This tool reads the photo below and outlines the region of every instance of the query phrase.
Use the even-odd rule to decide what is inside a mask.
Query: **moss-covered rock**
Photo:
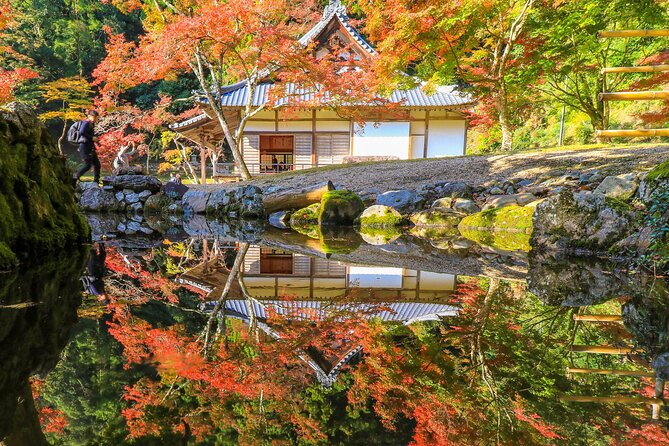
[[[176,203],[175,201],[162,192],[148,197],[144,205],[143,212],[147,215],[159,215],[171,213],[170,206]]]
[[[392,207],[381,205],[374,205],[369,207],[363,211],[359,218],[359,223],[362,228],[392,228],[401,225],[404,221],[400,213]]]
[[[410,220],[417,226],[433,226],[456,227],[462,220],[466,214],[460,212],[452,209],[441,207],[443,208],[431,208],[411,215]]]
[[[564,191],[549,198],[538,205],[533,218],[533,231],[531,241],[531,247],[554,251],[575,251],[608,254],[608,250],[622,240],[629,236],[638,228],[640,221],[639,215],[627,204],[600,194],[573,193],[568,191]]]
[[[658,182],[669,179],[669,160],[668,160],[658,165],[649,172],[645,178],[646,181],[651,182]]]
[[[361,215],[364,209],[364,204],[358,195],[351,191],[347,190],[331,190],[322,195],[318,217],[318,224],[322,226],[334,225],[337,226],[348,226],[353,225],[354,221]]]
[[[290,224],[291,228],[295,229],[311,225],[318,225],[318,214],[320,207],[320,203],[316,203],[304,208],[300,209],[296,211],[291,215],[290,220]]]
[[[66,166],[65,158],[60,155],[55,143],[44,126],[28,106],[13,102],[0,110],[0,242],[4,243],[0,257],[0,268],[5,269],[22,259],[62,249],[66,245],[86,240],[89,235],[89,229],[83,216],[78,212],[75,202],[72,174]]]
[[[535,207],[528,207],[511,205],[505,207],[490,209],[465,217],[458,226],[460,233],[465,237],[480,244],[507,251],[530,251],[530,246],[529,242],[533,226],[532,220]]]

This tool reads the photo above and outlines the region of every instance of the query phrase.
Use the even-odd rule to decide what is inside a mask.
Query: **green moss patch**
[[[360,223],[361,227],[374,228],[390,228],[402,225],[403,221],[403,218],[395,212],[389,210],[383,215],[374,214],[360,218]]]
[[[530,234],[523,232],[501,231],[480,230],[473,228],[460,228],[462,236],[479,244],[506,251],[519,251],[530,252]]]
[[[669,179],[669,160],[668,160],[658,165],[649,172],[646,177],[646,180],[650,182],[657,182],[662,180]]]
[[[529,241],[532,230],[532,218],[534,211],[534,207],[507,206],[500,208],[487,210],[465,217],[458,226],[460,233],[465,237],[480,244],[508,251],[530,251]]]
[[[0,271],[5,271],[14,268],[18,263],[18,259],[9,247],[4,243],[0,242]]]
[[[500,208],[491,209],[467,216],[459,223],[458,228],[477,228],[487,230],[510,230],[520,232],[532,233],[532,217],[535,209],[531,207],[524,207],[511,205]]]

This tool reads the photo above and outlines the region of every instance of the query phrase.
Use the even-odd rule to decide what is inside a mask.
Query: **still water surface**
[[[0,277],[0,438],[10,445],[230,445],[237,444],[430,445],[545,444],[622,445],[669,444],[663,379],[669,377],[668,296],[665,282],[597,259],[570,259],[499,251],[446,237],[427,240],[405,235],[383,244],[371,244],[350,233],[336,233],[327,241],[269,228],[232,228],[210,222],[197,232],[176,228],[122,235],[110,233],[99,219],[94,222],[96,243],[82,252],[69,252]]]

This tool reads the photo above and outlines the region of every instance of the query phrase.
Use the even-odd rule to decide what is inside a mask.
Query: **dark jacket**
[[[81,126],[79,133],[79,151],[85,154],[92,153],[95,149],[93,140],[94,134],[94,122],[87,120],[83,120]]]

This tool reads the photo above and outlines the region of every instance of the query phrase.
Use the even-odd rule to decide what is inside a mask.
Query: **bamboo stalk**
[[[635,130],[599,130],[595,133],[597,137],[625,137],[629,138],[640,137],[652,137],[669,136],[669,129],[639,129]]]
[[[637,29],[633,30],[618,30],[602,31],[597,34],[601,38],[610,38],[621,37],[625,38],[634,37],[669,37],[669,29],[658,29],[646,30]]]
[[[576,402],[585,403],[589,402],[602,403],[638,404],[651,404],[664,405],[664,401],[659,398],[638,397],[616,396],[606,397],[596,396],[574,395],[560,395],[559,400],[567,402]]]
[[[626,376],[649,377],[654,377],[655,373],[643,370],[631,370],[609,369],[597,369],[577,368],[567,367],[567,373],[582,374],[614,375],[619,376]]]
[[[623,322],[622,316],[618,315],[591,314],[574,314],[573,319],[577,321],[598,322]]]
[[[628,347],[602,346],[575,345],[574,345],[571,345],[571,352],[594,353],[605,354],[620,355],[624,355],[632,352],[632,349]]]
[[[612,67],[602,68],[601,74],[612,73],[644,73],[661,72],[665,72],[669,71],[669,65],[655,65],[651,66],[645,66],[623,67]]]
[[[625,101],[648,100],[664,100],[669,99],[669,91],[641,91],[637,92],[611,92],[601,93],[597,96],[600,101]]]

